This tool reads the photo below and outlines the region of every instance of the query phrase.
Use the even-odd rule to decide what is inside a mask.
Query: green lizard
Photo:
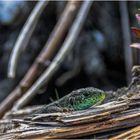
[[[23,123],[27,121],[31,121],[36,119],[34,118],[36,115],[39,116],[42,114],[48,113],[61,112],[78,111],[87,109],[93,106],[95,106],[101,104],[104,100],[106,96],[106,93],[104,91],[91,87],[87,88],[84,88],[73,91],[67,95],[58,100],[47,105],[45,105],[40,109],[37,111],[36,111],[27,117],[25,117]],[[12,124],[8,124],[6,125],[0,129],[0,132],[2,132],[13,129],[14,128],[10,125]],[[18,123],[18,120],[14,120],[14,122]],[[21,123],[20,121],[19,123]]]
[[[56,101],[47,105],[43,106],[44,107],[40,110],[36,112],[35,113],[35,114],[46,113],[59,112],[76,111],[84,110],[89,108],[93,106],[99,105],[100,104],[104,101],[106,94],[104,91],[91,87],[87,88],[84,88],[73,91],[67,95]]]

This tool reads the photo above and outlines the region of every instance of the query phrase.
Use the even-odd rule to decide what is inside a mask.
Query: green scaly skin
[[[73,91],[67,95],[56,101],[50,104],[46,105],[40,110],[36,112],[35,113],[35,114],[46,113],[59,112],[76,111],[84,110],[89,108],[93,106],[95,106],[101,104],[104,100],[106,96],[106,93],[104,91],[91,87],[87,88],[83,88],[78,90]]]

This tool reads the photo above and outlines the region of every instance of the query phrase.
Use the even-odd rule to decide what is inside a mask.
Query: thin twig
[[[61,16],[54,29],[50,35],[48,40],[44,47],[44,48],[39,55],[31,67],[26,74],[22,80],[18,85],[10,94],[0,105],[0,119],[5,113],[5,112],[12,108],[13,105],[15,101],[23,95],[32,85],[38,77],[44,70],[44,69],[48,66],[44,65],[46,61],[51,59],[54,55],[57,50],[59,49],[60,45],[64,38],[67,32],[73,21],[74,17],[75,17],[81,3],[82,2],[76,1],[69,1]]]
[[[80,32],[82,28],[89,11],[91,4],[92,6],[92,1],[87,1],[85,0],[82,5],[76,18],[62,46],[60,50],[54,59],[51,64],[41,76],[35,83],[27,92],[27,93],[23,95],[21,99],[19,99],[15,105],[14,104],[13,110],[16,110],[22,107],[28,103],[36,94],[38,90],[42,87],[42,85],[46,84],[51,78],[56,71],[57,70],[64,59],[72,49],[74,46],[74,44],[77,39]]]
[[[39,19],[39,18],[47,4],[48,4],[48,0],[46,2],[46,0],[44,1],[39,1],[36,5],[31,13],[22,29],[16,42],[10,57],[8,71],[8,77],[10,78],[14,78],[16,73],[16,69],[19,58],[22,51],[25,50],[26,47],[30,39],[32,34]]]
[[[129,24],[129,19],[127,6],[127,2],[125,1],[121,1],[119,2],[120,6],[120,10],[121,16],[122,28],[123,36],[124,50],[125,64],[126,74],[127,82],[128,84],[131,80],[131,70],[133,63],[132,50],[129,46],[131,43],[131,39],[129,27],[130,27]]]

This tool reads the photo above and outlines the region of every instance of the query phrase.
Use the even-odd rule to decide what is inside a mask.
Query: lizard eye
[[[85,95],[83,96],[88,97],[89,95],[89,93],[87,92],[83,94]]]

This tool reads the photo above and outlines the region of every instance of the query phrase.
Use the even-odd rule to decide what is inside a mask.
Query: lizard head
[[[74,109],[75,110],[82,110],[90,108],[91,106],[95,106],[100,104],[104,101],[106,94],[105,92],[99,89],[98,89],[91,87],[89,88],[85,88],[77,90],[72,92],[72,94],[71,98],[68,99],[70,99],[70,103]]]

